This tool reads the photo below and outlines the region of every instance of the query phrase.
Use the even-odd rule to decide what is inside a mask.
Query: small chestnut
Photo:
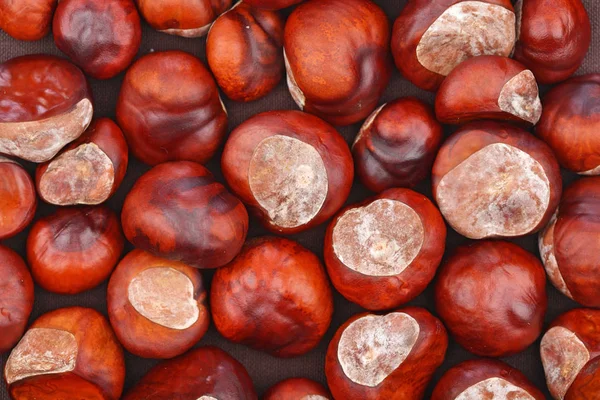
[[[34,217],[37,206],[37,198],[35,186],[28,172],[19,164],[7,158],[0,156],[0,240],[9,238],[19,233],[29,225]]]
[[[217,270],[212,281],[210,302],[212,314],[216,328],[225,338],[237,343],[241,343],[278,357],[292,357],[307,353],[319,343],[329,327],[333,311],[333,298],[324,268],[317,256],[297,243],[287,239],[272,237],[264,237],[249,241],[235,259],[226,266]]]
[[[0,28],[15,39],[29,41],[40,40],[49,33],[53,15],[57,5],[58,0],[2,0],[0,3]]]
[[[253,7],[258,8],[272,10],[277,10],[281,9],[286,8],[299,3],[304,0],[243,0],[243,2]]]
[[[580,371],[565,397],[565,400],[571,400],[594,399],[600,392],[600,357],[597,357],[592,360]]]
[[[263,398],[263,400],[330,400],[331,398],[327,390],[320,384],[311,380],[303,378],[291,378],[280,382],[269,389]]]

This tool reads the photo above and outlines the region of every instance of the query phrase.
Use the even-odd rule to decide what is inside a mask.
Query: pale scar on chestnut
[[[287,78],[286,78],[289,91],[293,99],[300,109],[303,110],[306,103],[306,99],[304,94],[297,84],[294,74],[286,54],[285,49],[284,50],[284,61],[286,70]]]
[[[498,99],[498,104],[501,110],[518,117],[534,125],[540,120],[542,113],[542,105],[539,96],[538,86],[535,77],[531,71],[525,70],[515,76],[504,85]]]
[[[554,244],[554,231],[557,220],[558,209],[549,222],[545,229],[541,231],[538,238],[538,242],[540,255],[549,278],[555,287],[569,298],[573,299],[572,295],[565,282],[560,271],[555,255]]]
[[[484,399],[489,400],[535,400],[535,398],[528,393],[522,388],[515,385],[501,378],[493,377],[479,382],[471,386],[459,394],[454,400],[480,400]]]

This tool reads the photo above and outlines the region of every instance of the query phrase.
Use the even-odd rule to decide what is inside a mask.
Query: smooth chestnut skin
[[[245,240],[248,228],[248,215],[244,205],[221,184],[217,182],[209,171],[201,165],[186,161],[163,163],[151,169],[139,179],[125,199],[121,216],[123,229],[126,237],[135,247],[149,252],[157,256],[181,262],[199,268],[216,268],[228,263],[238,254]]]
[[[320,341],[329,327],[333,311],[333,303],[332,294],[324,268],[316,255],[295,242],[287,239],[272,237],[265,237],[250,240],[235,259],[226,266],[217,270],[212,281],[210,302],[212,314],[216,328],[227,339],[279,357],[292,357],[302,355],[313,349]]]
[[[291,378],[280,382],[269,389],[263,398],[263,400],[304,400],[308,399],[313,400],[330,400],[331,398],[328,392],[321,384],[305,378]]]
[[[50,27],[52,19],[58,0],[0,0],[0,28],[15,39],[27,41],[32,41],[39,40],[46,36],[50,31]]]
[[[290,15],[285,25],[284,44],[288,85],[291,95],[302,110],[316,115],[335,125],[350,125],[366,118],[376,107],[379,99],[388,84],[391,74],[391,61],[389,57],[389,46],[390,36],[388,19],[384,12],[370,0],[310,0],[299,5]]]
[[[515,354],[522,351],[534,342],[542,332],[544,315],[547,308],[547,299],[545,287],[546,279],[544,270],[538,259],[518,246],[509,242],[499,241],[481,241],[468,246],[460,246],[454,253],[441,267],[435,289],[436,310],[457,342],[471,352],[480,356],[499,357]]]
[[[60,0],[53,21],[53,35],[56,46],[87,74],[97,79],[108,79],[114,77],[128,67],[137,53],[141,42],[141,29],[140,18],[133,0],[105,0],[100,2],[93,0]]]
[[[384,105],[375,111],[365,122],[356,138],[352,148],[356,172],[361,182],[370,190],[378,193],[384,190],[396,187],[413,187],[428,176],[442,140],[443,134],[442,126],[436,121],[434,113],[430,106],[412,96],[398,99]]]
[[[27,257],[35,282],[48,291],[59,294],[77,294],[95,287],[108,278],[120,259],[124,246],[124,239],[117,215],[105,206],[98,207],[60,208],[53,214],[39,220],[33,225],[27,240]]]
[[[597,357],[589,362],[579,374],[571,386],[565,397],[565,400],[581,400],[592,399],[600,393],[600,357]]]
[[[111,398],[106,396],[98,385],[84,379],[73,373],[69,373],[39,375],[21,380],[11,385],[10,392],[11,398],[15,400],[44,400],[67,399],[75,398],[89,400],[107,400]],[[47,388],[51,388],[49,392]]]
[[[243,0],[243,2],[253,7],[262,9],[275,10],[286,8],[299,3],[304,0]]]
[[[216,79],[219,86],[228,97],[235,101],[249,102],[265,96],[275,88],[283,76],[284,68],[284,61],[282,52],[284,21],[280,15],[273,11],[256,9],[245,3],[240,3],[220,16],[212,26],[207,36],[206,53],[208,64]]]
[[[37,198],[36,191],[33,181],[27,171],[19,164],[7,158],[0,156],[0,216],[0,240],[9,238],[19,233],[29,225],[33,219],[37,208]]]
[[[216,83],[202,62],[191,54],[180,51],[167,51],[148,54],[136,61],[126,74],[117,103],[117,120],[125,135],[134,155],[144,163],[154,165],[168,161],[183,160],[205,163],[214,155],[227,131],[227,113],[220,99]]]

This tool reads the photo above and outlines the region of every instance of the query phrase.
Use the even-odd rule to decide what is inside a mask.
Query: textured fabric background
[[[227,351],[244,364],[254,381],[257,391],[261,395],[272,385],[288,377],[302,376],[325,383],[324,368],[324,358],[327,346],[336,329],[353,314],[361,311],[360,307],[350,303],[335,293],[335,312],[330,329],[321,344],[313,352],[301,357],[287,360],[277,359],[242,346],[230,343],[220,337],[213,325],[198,345],[216,345]],[[44,313],[58,308],[77,305],[95,308],[106,316],[106,282],[99,287],[76,296],[62,296],[51,294],[37,287],[34,309],[30,322]],[[283,80],[278,87],[264,99],[248,104],[235,103],[224,98],[229,114],[230,130],[248,118],[262,111],[282,109],[297,109]],[[144,23],[142,44],[138,56],[154,51],[178,49],[192,53],[205,61],[205,39],[185,39],[155,32]],[[55,46],[51,36],[34,43],[17,41],[0,31],[0,62],[22,55],[40,53],[61,54]],[[115,118],[115,106],[123,75],[107,81],[90,80],[95,100],[95,115]],[[521,371],[549,396],[545,386],[544,373],[539,359],[539,340],[523,353],[503,359]],[[593,42],[584,64],[578,74],[600,71],[600,2],[593,0],[584,0],[593,24]],[[381,101],[386,102],[402,96],[416,96],[432,104],[434,95],[418,89],[401,77],[395,69],[392,79]],[[109,206],[116,211],[120,211],[124,198],[136,180],[149,168],[133,158],[124,182],[115,196],[108,201]],[[125,390],[130,388],[158,361],[143,359],[126,353],[127,376]],[[578,306],[548,284],[549,308],[546,318],[547,325],[561,313]],[[427,398],[436,382],[447,369],[462,361],[476,357],[451,341],[444,365],[437,371],[428,391]],[[325,229],[325,224],[308,232],[291,237],[321,256]],[[392,23],[407,2],[402,0],[375,0],[385,11]],[[435,313],[431,286],[410,304],[424,307]],[[27,231],[2,243],[24,255]],[[356,181],[347,203],[355,203],[371,194]],[[449,229],[447,255],[457,246],[469,242]],[[514,241],[535,254],[538,255],[536,235]],[[360,128],[360,124],[338,129],[350,144]],[[223,182],[219,166],[219,154],[207,166]],[[250,237],[266,234],[256,221],[251,220]],[[38,209],[37,218],[52,213],[55,208],[42,203]],[[415,189],[431,197],[430,182],[424,182]],[[0,384],[0,400],[9,400],[3,380]],[[564,173],[565,185],[577,178],[569,173]],[[3,368],[9,354],[1,354],[0,359]],[[213,273],[204,273],[208,288]],[[26,163],[27,168],[32,174],[36,166]],[[129,244],[126,251],[133,249]]]

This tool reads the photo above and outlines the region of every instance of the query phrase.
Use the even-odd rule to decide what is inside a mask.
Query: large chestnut
[[[333,307],[332,294],[325,271],[317,256],[297,243],[287,239],[272,237],[264,237],[249,241],[238,256],[226,266],[217,270],[212,281],[211,292],[211,310],[216,328],[225,338],[280,357],[294,357],[312,350],[320,341],[326,332],[332,319]]]
[[[331,398],[327,390],[319,383],[303,378],[292,378],[282,381],[270,388],[263,398],[263,400],[330,400]]]
[[[11,237],[19,233],[29,225],[34,217],[37,206],[37,198],[35,186],[28,172],[19,164],[7,158],[0,156],[0,216],[0,240]]]
[[[2,0],[0,3],[0,28],[15,39],[21,40],[32,41],[41,39],[49,33],[52,19],[58,0]]]
[[[370,0],[310,0],[299,5],[290,15],[285,25],[284,44],[284,52],[289,90],[294,100],[302,110],[316,115],[335,125],[347,125],[355,123],[367,117],[376,107],[379,99],[387,85],[391,74],[391,64],[389,58],[389,22],[384,12]]]
[[[129,241],[139,248],[157,256],[177,261],[200,268],[217,268],[229,262],[238,254],[245,240],[248,228],[248,215],[243,204],[221,184],[217,182],[209,171],[201,165],[186,161],[163,163],[153,168],[139,179],[125,199],[121,216],[124,233]]]
[[[395,308],[411,300],[420,294],[434,277],[445,250],[446,226],[440,213],[430,200],[418,193],[408,189],[390,189],[373,198],[347,208],[338,214],[329,225],[325,238],[324,255],[329,275],[336,289],[349,300],[369,310],[379,310]]]
[[[547,145],[524,130],[507,123],[475,122],[462,127],[445,142],[439,152],[433,167],[432,178],[434,196],[445,219],[458,233],[472,239],[499,237],[516,237],[530,234],[539,230],[548,222],[559,203],[562,190],[562,181],[558,163],[551,150]]]
[[[274,232],[287,234],[300,232],[325,222],[343,205],[349,194],[353,178],[352,156],[344,139],[334,128],[317,117],[298,111],[272,111],[256,115],[238,126],[230,135],[226,143],[221,162],[223,174],[232,189],[261,221],[266,228]]]
[[[435,296],[436,310],[457,342],[471,352],[480,356],[499,357],[518,353],[526,348],[536,340],[542,331],[544,315],[547,309],[546,280],[544,269],[537,258],[520,247],[509,242],[497,241],[481,241],[471,245],[459,247],[441,268],[435,288]]]
[[[354,400],[419,400],[423,398],[425,390],[435,371],[443,362],[448,345],[448,336],[442,323],[425,309],[413,307],[409,307],[383,315],[360,314],[351,318],[339,328],[328,347],[325,364],[325,370],[329,387],[335,399]]]
[[[243,2],[257,8],[272,10],[277,10],[292,6],[299,3],[304,0],[243,0]]]
[[[93,109],[90,92],[85,76],[78,68],[66,60],[51,55],[30,55],[14,58],[0,64],[0,91],[2,98],[0,105],[0,152],[34,162],[44,162],[54,157],[62,147],[76,139],[85,131],[92,119]]]

